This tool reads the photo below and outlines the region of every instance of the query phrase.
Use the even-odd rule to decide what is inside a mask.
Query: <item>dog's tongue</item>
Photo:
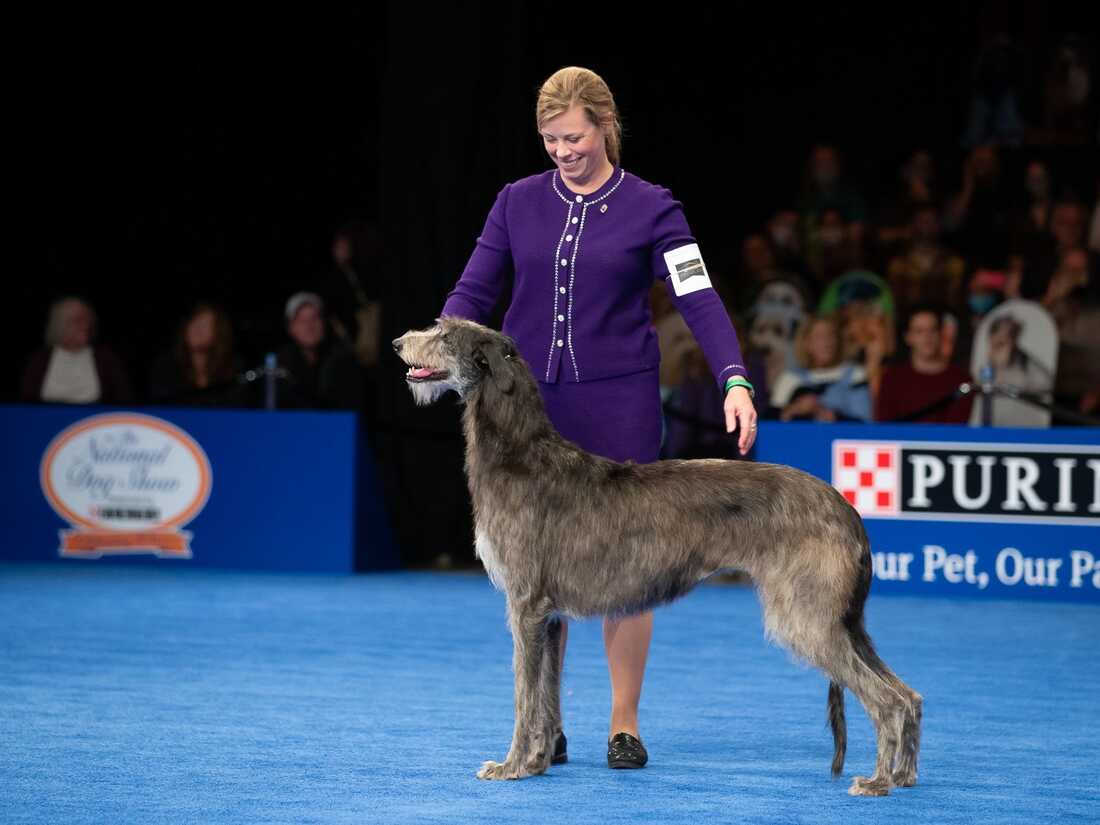
[[[429,368],[418,368],[410,370],[409,374],[410,376],[416,378],[425,378],[431,376],[434,371]]]

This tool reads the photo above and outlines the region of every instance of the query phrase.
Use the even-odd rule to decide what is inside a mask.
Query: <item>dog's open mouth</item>
[[[407,381],[420,382],[432,381],[444,379],[449,375],[449,371],[414,365],[410,365],[405,377]]]

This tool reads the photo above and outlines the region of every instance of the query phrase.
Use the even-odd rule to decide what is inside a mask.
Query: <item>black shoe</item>
[[[551,762],[553,764],[562,764],[568,762],[567,749],[567,740],[563,732],[559,731],[555,743],[554,751]]]
[[[639,740],[627,732],[620,732],[609,739],[607,759],[609,768],[641,768],[648,762],[648,755],[645,748]]]

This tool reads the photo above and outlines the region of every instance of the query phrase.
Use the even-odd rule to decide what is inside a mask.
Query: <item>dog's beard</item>
[[[421,406],[431,405],[447,392],[452,389],[459,390],[447,380],[441,380],[413,382],[408,380],[407,384],[413,396],[416,405]]]

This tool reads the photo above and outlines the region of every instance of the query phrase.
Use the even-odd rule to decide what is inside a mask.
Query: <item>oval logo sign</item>
[[[152,552],[163,556],[190,557],[189,534],[178,529],[200,513],[213,487],[209,460],[199,444],[180,428],[159,418],[132,413],[108,413],[81,420],[59,433],[47,448],[39,470],[42,489],[52,508],[76,529],[62,532],[61,554],[97,557],[107,553]]]

